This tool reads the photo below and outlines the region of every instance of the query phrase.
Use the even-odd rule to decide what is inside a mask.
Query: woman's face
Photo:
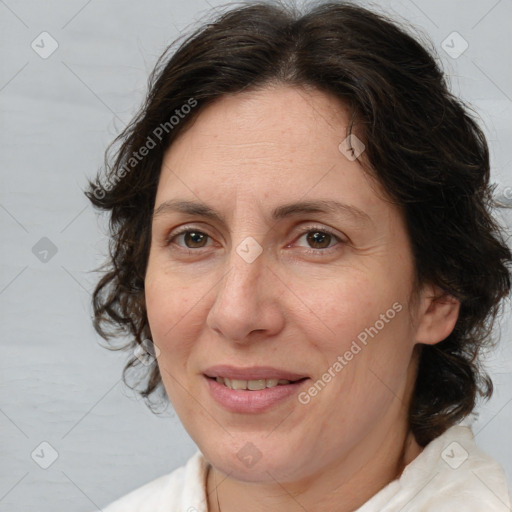
[[[160,351],[158,362],[166,392],[187,431],[210,462],[221,471],[243,481],[301,480],[328,467],[355,459],[363,466],[385,445],[400,442],[406,433],[408,403],[415,377],[414,350],[426,309],[421,298],[414,307],[409,302],[413,287],[413,259],[400,211],[387,201],[349,153],[340,150],[349,117],[346,108],[334,98],[320,92],[283,86],[224,97],[206,108],[165,154],[156,197],[151,246],[145,284],[148,317],[153,340]],[[260,390],[231,390],[206,376],[214,374],[244,377],[303,379],[297,383]],[[254,367],[266,367],[269,373],[259,373]],[[216,370],[217,364],[233,367]],[[186,201],[189,208],[175,206]]]

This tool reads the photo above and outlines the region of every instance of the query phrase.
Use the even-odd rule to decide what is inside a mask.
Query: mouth
[[[208,379],[214,380],[218,383],[223,385],[228,388],[234,390],[242,390],[257,391],[269,388],[273,388],[275,387],[298,383],[307,379],[308,377],[301,378],[292,380],[286,379],[271,378],[267,379],[253,379],[249,380],[229,378],[220,376],[211,376],[205,375]]]
[[[302,375],[293,373],[280,369],[265,367],[239,368],[223,366],[207,369],[203,376],[210,397],[227,411],[239,414],[257,414],[269,411],[291,399],[299,393],[300,389],[307,385],[309,378]]]

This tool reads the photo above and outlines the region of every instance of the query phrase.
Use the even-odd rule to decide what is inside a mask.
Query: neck
[[[357,448],[335,466],[323,469],[321,473],[310,475],[298,482],[289,482],[259,483],[238,481],[210,466],[207,477],[207,490],[208,512],[234,512],[242,509],[246,512],[280,512],[284,509],[290,512],[304,512],[304,510],[315,510],[315,512],[352,512],[361,506],[386,485],[400,476],[403,470],[422,450],[411,433],[405,431],[401,433],[395,432],[384,436],[368,450],[367,444],[363,450]],[[365,464],[351,464],[365,459]]]

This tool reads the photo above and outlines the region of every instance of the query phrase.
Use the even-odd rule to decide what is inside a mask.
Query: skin
[[[337,98],[316,90],[280,85],[223,97],[202,111],[194,123],[182,133],[165,154],[155,202],[155,210],[167,200],[181,199],[205,203],[225,217],[225,223],[196,215],[166,210],[153,217],[151,246],[145,282],[147,312],[153,339],[160,352],[158,362],[165,389],[186,430],[211,464],[207,479],[208,511],[223,511],[353,511],[402,472],[403,468],[422,451],[407,426],[407,411],[416,374],[418,343],[431,344],[441,341],[454,329],[460,304],[430,284],[414,289],[414,264],[402,214],[363,171],[359,162],[347,159],[337,147],[345,138],[350,112]],[[312,385],[343,355],[364,329],[374,325],[396,302],[403,307],[308,404],[301,404],[295,396],[258,415],[229,412],[212,400],[202,372],[214,363],[238,366],[269,365],[310,376]],[[340,213],[306,213],[271,221],[270,211],[289,202],[318,199],[339,201],[362,210],[369,217],[365,221]],[[237,254],[237,247],[248,237],[253,237],[263,250],[251,264]],[[236,455],[250,441],[262,456],[252,467],[246,467]],[[173,237],[179,227],[206,234],[205,238]],[[335,235],[316,242],[306,235],[328,229]]]

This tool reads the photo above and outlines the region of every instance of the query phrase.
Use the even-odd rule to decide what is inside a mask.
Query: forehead
[[[330,131],[336,140],[345,138],[349,113],[348,107],[336,97],[313,88],[308,89],[283,84],[222,96],[202,110],[195,121],[174,141],[173,147],[179,145],[180,139],[187,137],[187,145],[193,144],[198,147],[225,144],[225,148],[234,154],[238,148],[241,153],[249,153],[252,146],[257,155],[256,143],[267,144],[274,141],[282,146],[276,150],[287,148],[297,150],[302,148],[295,145],[300,141],[315,141],[318,131],[325,132]],[[312,146],[308,144],[304,149]]]
[[[351,162],[340,149],[340,144],[346,139],[350,113],[348,107],[335,97],[317,90],[286,86],[278,86],[224,96],[202,110],[194,121],[177,137],[164,156],[156,203],[176,197],[209,199],[225,205],[231,196],[252,202],[273,201],[276,205],[292,200],[321,198],[357,203],[379,214],[376,202],[376,191],[381,192],[377,184],[369,179],[357,160]]]

